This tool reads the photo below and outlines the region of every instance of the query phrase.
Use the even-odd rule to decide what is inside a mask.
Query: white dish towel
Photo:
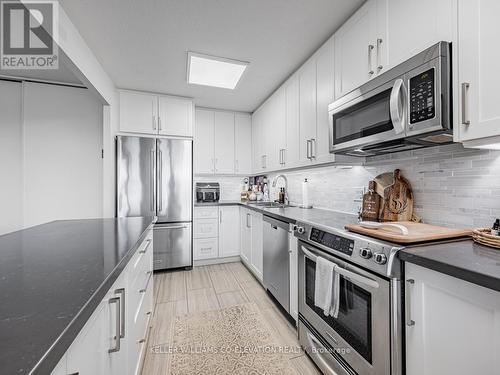
[[[316,306],[323,310],[325,316],[329,315],[335,318],[338,317],[340,298],[340,291],[339,287],[340,281],[340,276],[336,269],[337,266],[333,263],[321,257],[317,257],[316,261],[315,276],[315,293],[314,297],[315,305]]]

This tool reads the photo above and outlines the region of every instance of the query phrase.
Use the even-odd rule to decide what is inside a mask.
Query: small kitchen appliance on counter
[[[211,202],[218,202],[220,198],[220,184],[216,182],[196,182],[196,200],[198,203]]]

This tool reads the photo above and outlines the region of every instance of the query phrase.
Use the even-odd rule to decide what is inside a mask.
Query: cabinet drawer
[[[197,219],[207,219],[211,218],[216,219],[218,218],[218,209],[217,205],[212,207],[196,207],[194,210],[194,218]]]
[[[210,259],[218,257],[218,238],[210,238],[208,239],[198,239],[194,241],[194,260]]]
[[[194,239],[203,238],[207,238],[218,237],[218,219],[199,219],[194,222]]]

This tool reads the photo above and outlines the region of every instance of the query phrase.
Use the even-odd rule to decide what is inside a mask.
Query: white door
[[[314,59],[310,60],[304,65],[299,73],[299,115],[300,137],[300,160],[302,164],[309,164],[313,162],[314,158],[314,143],[316,140],[316,103],[317,99],[316,92],[316,64]]]
[[[497,47],[500,30],[500,23],[497,16],[500,11],[500,2],[493,0],[460,0],[458,4],[459,14],[458,58],[459,72],[459,101],[459,113],[458,120],[460,141],[471,140],[486,137],[500,135],[500,108],[498,104],[497,93],[500,86],[500,76],[497,70],[497,64],[500,59],[500,51]]]
[[[386,21],[387,35],[386,40],[378,48],[383,48],[387,50],[388,60],[388,68],[392,67],[404,61],[427,48],[440,41],[453,41],[454,37],[454,29],[456,28],[457,16],[456,6],[457,0],[442,0],[438,1],[430,0],[412,1],[414,0],[387,0],[387,16]],[[425,28],[420,22],[409,22],[412,16],[421,14],[423,9],[425,9]]]
[[[263,215],[256,212],[252,212],[252,220],[251,224],[252,226],[251,235],[252,239],[251,244],[251,266],[258,279],[262,281],[263,263]]]
[[[215,174],[234,174],[235,159],[234,142],[235,138],[234,121],[234,113],[230,112],[225,112],[215,111]]]
[[[251,230],[252,220],[251,211],[247,209],[241,208],[240,211],[241,242],[241,253],[240,255],[242,259],[247,265],[251,265],[251,253],[252,239]]]
[[[334,98],[334,38],[330,38],[321,48],[317,53],[316,62],[317,73],[316,82],[317,93],[316,112],[317,119],[316,128],[316,162],[321,163],[334,161],[334,155],[330,154],[329,145],[329,126],[328,105],[333,102]]]
[[[240,217],[239,206],[221,206],[219,209],[219,257],[227,257],[240,255]]]
[[[155,95],[145,93],[125,91],[119,91],[120,105],[120,123],[119,127],[121,132],[129,132],[149,134],[158,134],[158,97]]]
[[[252,172],[252,125],[251,116],[248,114],[235,113],[235,174],[250,175]]]
[[[335,97],[339,98],[367,81],[376,75],[376,68],[377,58],[376,54],[377,14],[377,0],[369,0],[334,34],[335,42]]]
[[[429,269],[406,263],[406,302],[407,306],[406,317],[406,375],[435,375],[448,374],[459,375],[482,374],[497,374],[500,367],[500,304],[500,293]],[[414,325],[408,325],[412,321]]]
[[[263,171],[263,156],[264,150],[263,145],[264,141],[263,124],[263,106],[261,106],[253,113],[252,118],[252,147],[253,161],[252,169],[254,173],[258,173]]]
[[[160,96],[158,102],[159,109],[158,124],[159,134],[163,135],[192,137],[193,133],[193,104],[191,100],[182,98],[178,98],[167,96]]]
[[[269,104],[267,114],[268,121],[267,122],[268,136],[264,139],[266,146],[267,163],[266,168],[269,170],[277,170],[283,168],[283,157],[286,146],[286,100],[284,88],[279,88],[271,97],[268,101]]]
[[[214,165],[214,112],[209,110],[197,109],[195,117],[195,133],[193,145],[194,163],[194,174],[212,174],[215,172]]]
[[[285,167],[293,167],[299,165],[300,161],[300,147],[301,143],[300,139],[299,118],[299,82],[298,75],[294,75],[285,85],[286,107],[286,149],[284,155],[284,159]]]
[[[0,235],[10,232],[22,229],[23,222],[22,217],[23,209],[22,205],[23,199],[23,157],[22,152],[23,148],[22,115],[22,85],[16,82],[0,81],[0,172],[3,177],[0,198]]]

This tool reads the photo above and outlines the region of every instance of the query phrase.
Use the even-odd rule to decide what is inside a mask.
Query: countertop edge
[[[146,237],[148,233],[153,227],[156,220],[152,221],[141,234],[136,242],[93,294],[51,346],[41,358],[29,372],[30,375],[41,375],[50,374],[65,354],[73,342],[90,318],[106,294],[128,264],[130,260],[138,249],[140,245]]]
[[[480,286],[500,292],[500,284],[499,279],[494,277],[446,263],[424,257],[411,253],[411,249],[406,250],[399,251],[399,256],[402,261],[407,262],[451,276]]]

